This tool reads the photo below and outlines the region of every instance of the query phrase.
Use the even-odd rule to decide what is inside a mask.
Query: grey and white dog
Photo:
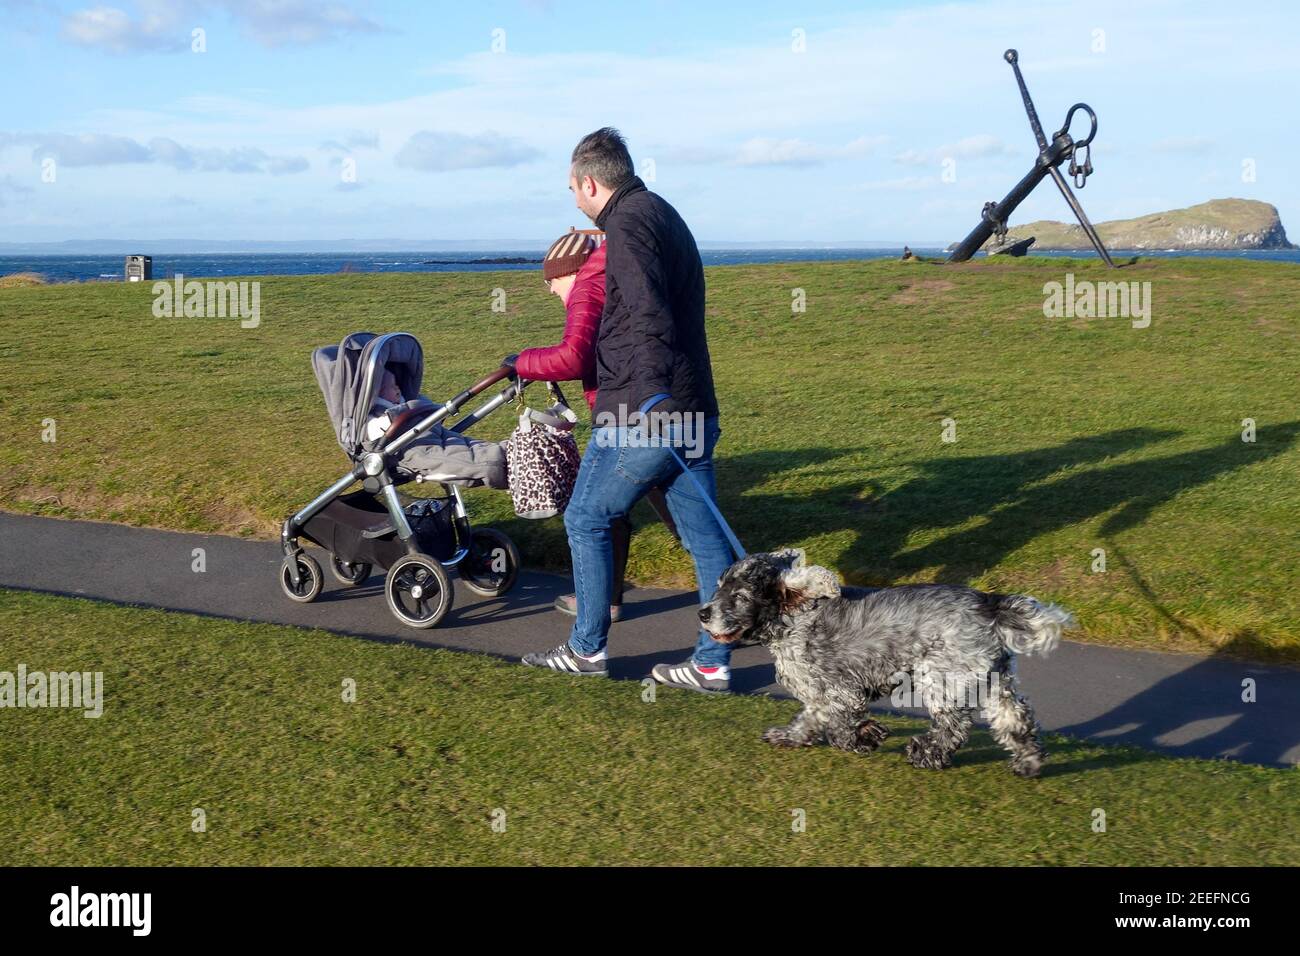
[[[927,733],[912,737],[905,752],[915,768],[943,769],[968,737],[974,711],[988,718],[993,737],[1011,754],[1011,771],[1025,777],[1037,776],[1045,755],[1030,706],[1015,690],[1013,654],[1047,653],[1058,643],[1062,629],[1074,624],[1069,612],[1027,596],[991,594],[960,586],[918,585],[878,589],[842,587],[831,570],[806,564],[803,550],[788,550],[747,556],[726,570],[712,599],[698,612],[702,625],[717,641],[762,643],[774,655],[779,683],[804,705],[788,726],[769,728],[763,739],[777,746],[807,746],[824,741],[837,748],[858,753],[874,752],[888,731],[868,714],[868,703],[911,686],[910,702],[927,707],[933,724]]]

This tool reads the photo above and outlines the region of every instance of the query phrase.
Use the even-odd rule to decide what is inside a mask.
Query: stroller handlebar
[[[476,396],[500,382],[506,379],[512,380],[516,386],[515,395],[522,391],[529,381],[517,376],[516,372],[512,367],[503,365],[478,382],[473,385],[459,396],[453,402],[458,409],[465,401]],[[547,387],[563,404],[568,405],[567,400],[560,389],[559,382],[544,382]]]
[[[450,410],[454,412],[459,410],[471,397],[506,378],[514,378],[509,387],[502,390],[475,410],[462,418],[450,427],[451,432],[462,433],[497,409],[511,401],[518,399],[531,381],[512,375],[512,370],[508,367],[504,366],[452,400]],[[568,408],[567,401],[557,382],[544,382],[561,404]]]

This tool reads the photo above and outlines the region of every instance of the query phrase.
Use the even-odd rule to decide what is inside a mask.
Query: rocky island
[[[1186,208],[1147,215],[1138,218],[1097,223],[1096,229],[1105,245],[1111,250],[1170,250],[1296,249],[1289,241],[1275,207],[1262,201],[1229,198],[1213,200]],[[1091,250],[1091,244],[1079,225],[1055,221],[1037,221],[1011,227],[1006,237],[1005,245],[1035,236],[1034,250]],[[984,246],[985,251],[996,250],[995,239]]]

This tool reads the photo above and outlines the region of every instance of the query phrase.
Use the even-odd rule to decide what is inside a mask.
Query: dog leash
[[[708,493],[677,452],[671,445],[665,445],[683,472],[691,481],[723,531],[737,559],[742,559],[746,557],[746,553],[735,534]]]

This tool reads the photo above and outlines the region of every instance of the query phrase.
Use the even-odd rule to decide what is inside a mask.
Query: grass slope
[[[718,471],[722,507],[750,550],[797,545],[853,582],[955,581],[1058,600],[1079,613],[1085,638],[1160,649],[1216,650],[1278,660],[1300,660],[1300,588],[1295,587],[1295,555],[1300,553],[1300,419],[1294,376],[1300,361],[1300,270],[1288,265],[1222,260],[1160,260],[1106,273],[1094,260],[1028,259],[944,267],[887,261],[723,267],[708,270],[710,343],[723,415]],[[425,343],[429,395],[451,396],[513,350],[556,341],[564,321],[557,302],[531,273],[344,275],[263,279],[261,326],[244,330],[235,319],[155,319],[149,285],[86,284],[0,290],[0,506],[19,511],[205,531],[270,535],[283,516],[309,499],[345,470],[309,366],[310,350],[358,329],[412,331]],[[1153,321],[1145,330],[1122,318],[1045,319],[1043,285],[1069,272],[1084,279],[1151,282]],[[506,527],[532,565],[564,571],[569,560],[562,524],[514,520],[507,494],[473,492],[476,520]],[[690,583],[690,560],[641,508],[629,573],[641,583]],[[478,434],[503,438],[513,422],[499,413]],[[1244,418],[1257,422],[1256,442],[1240,440]],[[42,442],[43,420],[56,420],[57,442]],[[804,290],[808,310],[792,314],[793,290]],[[956,443],[942,441],[946,417],[956,420]],[[497,288],[506,290],[507,311],[491,311]],[[1106,572],[1094,573],[1094,549],[1105,549]]]
[[[940,774],[912,769],[900,755],[907,736],[922,725],[896,718],[882,752],[863,758],[822,748],[779,752],[758,740],[763,727],[790,719],[797,704],[762,698],[711,699],[664,689],[648,703],[638,682],[599,682],[534,671],[480,656],[363,642],[320,632],[227,621],[0,590],[0,670],[104,671],[105,706],[98,720],[70,710],[0,710],[0,865],[465,864],[568,864],[1187,865],[1300,863],[1300,777],[1293,771],[1171,758],[1050,738],[1052,756],[1042,779],[1012,777],[988,735],[978,731],[953,768]],[[191,830],[194,808],[206,812],[206,833]],[[356,702],[342,701],[343,681],[356,681]],[[1093,832],[1095,810],[1105,811],[1106,832]],[[796,809],[804,811],[805,832],[793,830]],[[495,812],[504,811],[505,832],[492,829]]]

